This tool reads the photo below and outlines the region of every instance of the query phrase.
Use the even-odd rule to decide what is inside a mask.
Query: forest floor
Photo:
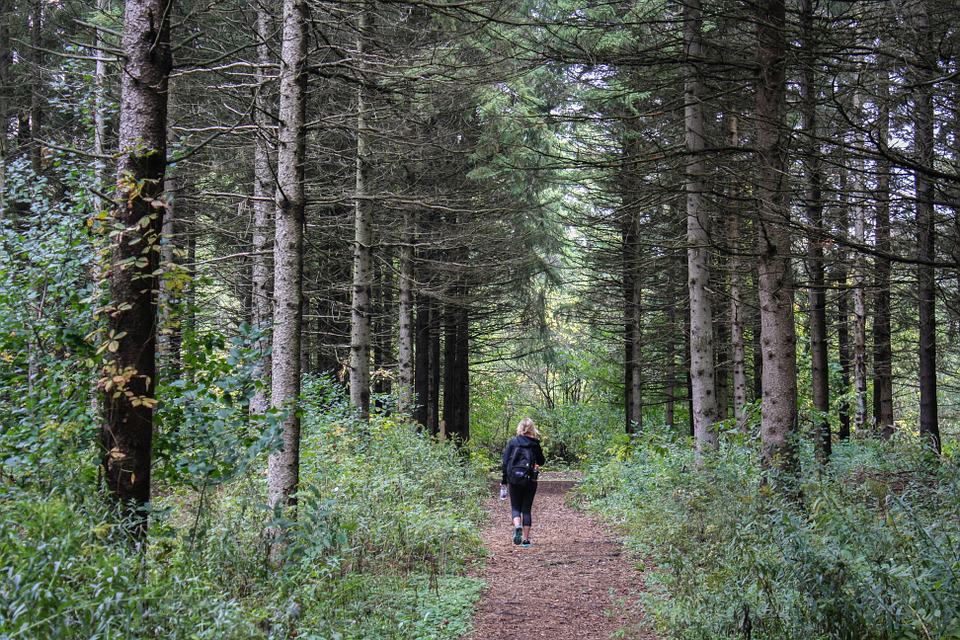
[[[565,498],[576,483],[576,475],[544,473],[541,479],[533,508],[532,547],[525,549],[512,543],[509,500],[499,501],[494,490],[487,506],[490,517],[482,536],[489,555],[479,575],[487,584],[476,614],[473,633],[465,640],[513,640],[536,637],[558,640],[606,640],[616,633],[615,638],[653,640],[657,637],[643,626],[643,612],[636,603],[636,595],[645,589],[643,573],[606,528],[596,519],[570,506]]]

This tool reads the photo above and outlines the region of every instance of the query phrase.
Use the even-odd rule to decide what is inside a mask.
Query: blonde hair
[[[518,423],[516,432],[518,436],[525,436],[540,439],[540,434],[536,427],[534,422],[531,418],[525,417]]]

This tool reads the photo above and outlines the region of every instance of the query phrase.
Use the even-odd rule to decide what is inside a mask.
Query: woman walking
[[[537,479],[540,468],[545,462],[539,439],[540,435],[532,419],[525,418],[517,425],[517,435],[507,443],[503,455],[502,491],[508,485],[511,505],[511,511],[514,528],[513,543],[527,548],[531,546],[530,531],[532,524],[531,510],[537,487]]]

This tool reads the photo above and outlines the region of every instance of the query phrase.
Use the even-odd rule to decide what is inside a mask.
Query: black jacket
[[[530,447],[533,451],[535,464],[543,466],[545,464],[545,460],[539,440],[522,435],[513,437],[507,444],[503,453],[502,460],[502,475],[501,484],[507,484],[507,466],[516,447]]]

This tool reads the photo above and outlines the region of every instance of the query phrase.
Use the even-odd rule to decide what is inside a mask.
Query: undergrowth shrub
[[[89,408],[93,381],[98,377],[96,348],[90,334],[96,329],[95,312],[98,290],[91,276],[97,248],[83,222],[91,209],[82,178],[76,171],[58,167],[53,179],[34,174],[26,157],[6,165],[6,181],[0,184],[0,201],[18,211],[17,216],[0,215],[0,478],[37,491],[63,490],[65,478],[89,482],[95,465],[86,444],[94,440],[96,420]],[[76,190],[70,198],[54,202],[49,199],[51,180]]]
[[[156,638],[239,639],[252,637],[256,629],[244,619],[239,604],[202,570],[188,570],[182,560],[163,565],[145,558],[124,542],[107,514],[50,495],[44,500],[6,498],[0,502],[0,567],[0,637],[12,639],[67,638]]]
[[[441,443],[417,431],[416,426],[396,415],[375,413],[367,424],[355,420],[342,390],[321,378],[306,385],[301,494],[307,507],[294,532],[298,539],[319,540],[334,525],[351,554],[347,561],[354,566],[367,566],[389,571],[427,568],[432,573],[450,572],[481,545],[476,529],[484,516],[481,506],[486,484],[482,470],[450,442]]]
[[[86,492],[58,493],[4,482],[0,489],[0,639],[126,639],[130,638],[199,639],[450,639],[466,633],[483,583],[462,575],[463,566],[480,552],[477,530],[485,484],[482,472],[454,447],[418,433],[415,426],[386,413],[375,413],[367,423],[353,418],[342,389],[320,378],[304,384],[302,463],[297,520],[281,523],[287,538],[285,563],[280,568],[267,565],[263,530],[276,520],[265,507],[264,452],[257,438],[222,438],[220,450],[206,441],[193,443],[183,462],[176,446],[165,449],[170,472],[157,475],[147,547],[139,550],[125,539],[124,527],[104,507],[105,502],[91,484]],[[241,417],[229,399],[219,412],[212,395],[193,384],[174,388],[197,389],[198,404],[172,402],[168,420],[175,416],[198,423],[218,416],[226,424],[206,426],[205,439]]]
[[[533,415],[544,438],[544,452],[550,466],[580,466],[584,461],[601,458],[613,441],[623,430],[623,412],[619,406],[604,404],[573,404],[571,405],[559,405],[551,409],[545,408],[538,409]]]
[[[610,404],[564,404],[550,408],[521,405],[513,406],[496,417],[496,421],[471,423],[471,438],[466,448],[478,463],[489,471],[499,470],[503,450],[508,440],[516,434],[517,423],[524,417],[530,417],[535,420],[542,437],[541,441],[548,469],[577,468],[587,461],[601,458],[616,438],[623,430],[623,413],[620,407]]]
[[[954,459],[931,463],[930,454],[915,440],[902,436],[894,442],[857,441],[838,445],[827,468],[820,469],[809,446],[802,446],[803,504],[782,500],[761,482],[759,458],[751,443],[725,443],[697,469],[689,442],[654,429],[634,441],[620,457],[611,456],[591,468],[581,492],[594,508],[621,526],[631,547],[650,557],[657,568],[648,579],[647,610],[666,638],[834,639],[960,638],[960,472]]]

